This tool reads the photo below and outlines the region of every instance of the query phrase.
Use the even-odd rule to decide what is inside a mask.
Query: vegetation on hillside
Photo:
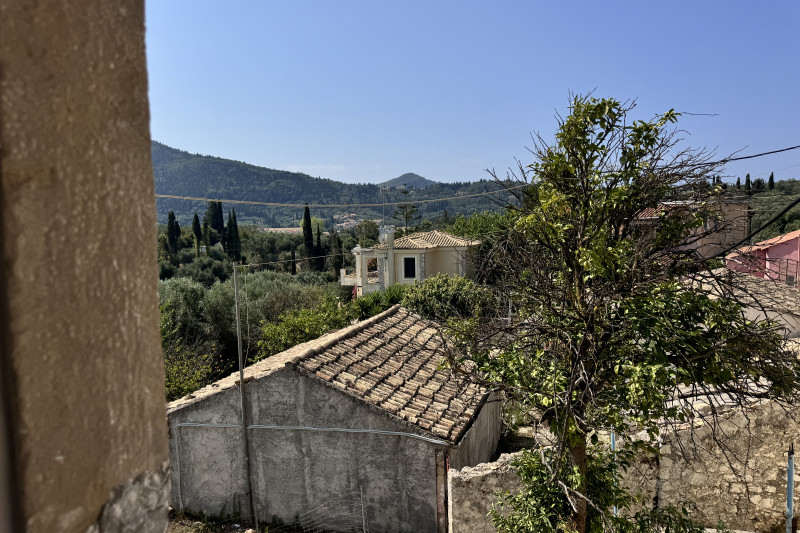
[[[471,197],[443,202],[418,203],[420,199],[460,196],[502,189],[491,180],[485,179],[473,182],[430,183],[423,189],[404,189],[393,187],[382,196],[379,184],[347,184],[327,179],[316,178],[303,174],[265,168],[216,157],[192,154],[152,141],[152,148],[156,193],[161,194],[207,198],[215,198],[297,204],[299,207],[271,207],[241,204],[236,205],[239,224],[266,227],[296,227],[303,215],[302,204],[378,204],[382,202],[396,202],[417,203],[421,219],[436,219],[455,212],[464,214],[501,209],[512,197],[508,194]],[[203,211],[205,202],[157,198],[157,211],[159,222],[166,222],[169,211],[173,211],[181,225],[191,225],[193,213]],[[359,208],[317,208],[317,215],[325,220],[329,228],[335,225],[337,215],[356,214],[363,219],[378,219],[391,216],[394,206],[387,206],[385,210],[381,207]],[[402,190],[408,190],[407,199],[402,194]]]

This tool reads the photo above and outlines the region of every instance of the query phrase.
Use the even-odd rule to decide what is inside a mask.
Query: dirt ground
[[[183,516],[175,516],[171,514],[169,524],[167,529],[167,533],[244,533],[250,528],[243,524],[234,522],[224,523],[213,523],[206,521],[201,521],[195,518]]]

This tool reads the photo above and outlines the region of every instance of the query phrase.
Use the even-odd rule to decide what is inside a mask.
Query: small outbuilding
[[[237,373],[168,405],[172,467],[172,505],[178,509],[215,515],[250,514],[250,486],[254,510],[261,523],[279,520],[288,523],[310,516],[319,521],[330,515],[324,529],[348,531],[354,526],[333,516],[350,512],[371,531],[418,532],[447,530],[447,470],[490,461],[498,443],[501,422],[499,393],[457,377],[442,367],[444,340],[436,324],[396,306],[382,314],[278,354],[245,369],[243,403]]]

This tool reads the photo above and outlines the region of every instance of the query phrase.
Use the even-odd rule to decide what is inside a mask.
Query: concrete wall
[[[0,0],[0,243],[2,270],[0,294],[0,373],[11,442],[0,443],[12,456],[16,516],[13,531],[46,532],[129,531],[163,531],[166,525],[167,443],[164,415],[164,381],[158,317],[154,184],[151,159],[142,1],[46,0],[35,2]]]
[[[296,430],[252,429],[250,433],[253,462],[252,476],[260,519],[270,521],[274,516],[290,523],[297,515],[352,493],[363,493],[366,506],[366,518],[370,531],[436,531],[436,445],[407,437],[356,433],[316,432]],[[182,422],[239,423],[238,388],[233,388],[170,413],[171,453],[176,470],[173,475],[173,504],[178,506],[179,490],[186,509],[211,513],[232,512],[238,495],[243,514],[247,513],[239,429],[181,427],[177,439],[175,424]],[[356,428],[411,432],[411,427],[389,419],[380,411],[329,387],[318,379],[306,377],[291,369],[283,369],[247,385],[251,425],[269,425]],[[180,466],[176,462],[178,439],[180,443]]]
[[[499,393],[493,392],[478,414],[472,425],[463,437],[457,449],[451,451],[449,455],[449,464],[451,469],[460,469],[466,466],[472,466],[490,461],[496,451],[502,424],[501,415],[502,406]]]

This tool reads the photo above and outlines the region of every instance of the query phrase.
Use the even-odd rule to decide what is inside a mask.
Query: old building
[[[397,283],[404,284],[413,283],[438,274],[464,275],[469,277],[473,276],[473,265],[471,255],[480,243],[436,230],[411,234],[395,240],[393,227],[381,227],[380,232],[380,244],[370,248],[362,248],[358,246],[352,250],[355,257],[355,272],[348,274],[342,268],[340,280],[341,286],[355,286],[358,296],[382,289]]]
[[[762,241],[752,245],[741,247],[726,257],[726,265],[729,269],[748,273],[761,278],[768,278],[783,282],[791,286],[795,286],[800,270],[800,229],[786,234]]]
[[[279,520],[289,523],[329,504],[341,506],[342,495],[351,495],[369,531],[445,531],[447,526],[446,469],[473,465],[489,460],[495,451],[500,429],[500,404],[495,393],[478,384],[462,381],[441,368],[443,339],[436,325],[397,306],[381,314],[262,361],[246,369],[243,401],[237,373],[169,405],[170,451],[173,466],[172,503],[177,508],[221,516],[240,508],[242,516],[250,513],[249,490],[252,485],[253,506],[261,523]],[[245,406],[246,433],[242,429],[241,405]],[[336,523],[325,526],[337,530]]]
[[[750,215],[749,204],[745,201],[739,201],[735,199],[716,199],[714,205],[702,204],[702,210],[713,215],[704,222],[703,226],[692,232],[686,237],[684,245],[678,248],[684,250],[694,250],[702,257],[710,257],[720,253],[741,242],[747,237],[750,227]],[[679,200],[661,202],[655,207],[642,210],[636,217],[636,223],[644,227],[652,227],[665,221],[672,214],[679,214],[683,215],[694,212],[701,206],[692,201]]]

